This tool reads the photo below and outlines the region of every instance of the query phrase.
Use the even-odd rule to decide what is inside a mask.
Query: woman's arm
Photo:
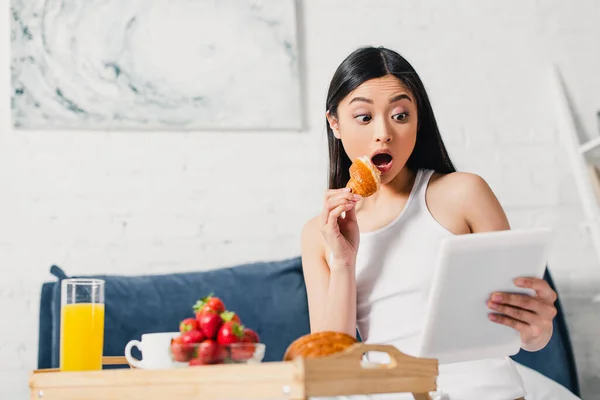
[[[552,321],[556,314],[554,303],[556,299],[556,294],[544,279],[524,277],[514,282],[518,286],[534,289],[537,294],[533,297],[519,294],[499,293],[493,294],[487,306],[496,313],[490,313],[490,319],[495,322],[513,327],[521,333],[522,348],[529,351],[537,351],[546,346],[552,336],[553,328]],[[462,189],[460,202],[463,215],[467,224],[472,232],[480,232],[504,230],[510,229],[508,220],[498,200],[484,179],[476,175],[463,173],[458,173],[453,177],[458,181],[454,183]]]
[[[326,251],[324,241],[318,226],[318,217],[306,223],[302,231],[302,261],[305,283],[307,292],[311,332],[326,331],[342,332],[354,337],[356,336],[356,285],[354,267],[329,265],[326,260]]]

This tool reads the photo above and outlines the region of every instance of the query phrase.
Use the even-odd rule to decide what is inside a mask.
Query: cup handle
[[[127,362],[132,366],[136,368],[142,368],[142,361],[139,360],[135,358],[131,355],[131,351],[133,347],[137,347],[140,351],[143,351],[141,342],[137,340],[132,340],[127,343],[127,344],[124,351]]]

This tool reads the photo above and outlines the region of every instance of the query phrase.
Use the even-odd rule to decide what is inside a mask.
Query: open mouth
[[[375,155],[374,155],[371,160],[372,162],[379,171],[383,173],[388,171],[390,169],[393,159],[393,158],[390,154],[384,153],[379,153]]]

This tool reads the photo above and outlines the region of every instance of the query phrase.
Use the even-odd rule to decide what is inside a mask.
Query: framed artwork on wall
[[[202,130],[301,130],[301,101],[295,0],[11,0],[11,106],[13,127],[24,129]]]

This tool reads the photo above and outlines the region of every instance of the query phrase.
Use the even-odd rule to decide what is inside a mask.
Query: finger
[[[505,325],[513,328],[517,330],[522,333],[527,331],[530,327],[530,325],[521,321],[505,315],[491,313],[488,317],[491,321],[497,323]]]
[[[491,301],[497,304],[503,304],[527,310],[548,318],[553,318],[556,314],[556,310],[554,306],[544,301],[539,298],[530,296],[525,294],[507,293],[496,293],[491,296]]]
[[[340,205],[330,212],[329,215],[327,222],[327,225],[332,226],[337,226],[337,218],[339,218],[343,212],[349,209],[349,206],[354,206],[352,205]]]
[[[326,207],[326,209],[329,213],[336,208],[340,206],[353,205],[357,204],[355,203],[357,202],[353,200],[349,200],[345,198],[341,198],[343,199],[331,200],[329,201]]]
[[[357,222],[356,213],[356,203],[354,203],[347,211],[346,209],[345,220],[345,221],[352,222]]]
[[[339,193],[332,196],[328,198],[328,199],[325,203],[326,205],[339,200],[359,201],[362,197],[359,195],[350,193],[342,192],[344,193]]]
[[[353,195],[350,193],[343,192],[345,193],[338,193],[331,198],[326,199],[323,210],[321,214],[321,225],[322,227],[327,224],[330,212],[337,207],[341,205],[347,204],[352,201]]]
[[[351,205],[349,204],[355,205],[358,200],[361,196],[349,194],[349,198],[345,195],[341,195],[340,197],[335,197],[327,201],[325,207],[325,211],[328,217],[330,212],[334,209],[342,205]]]
[[[328,204],[334,201],[343,200],[358,201],[363,198],[362,197],[362,196],[356,194],[348,193],[341,193],[330,197],[326,202],[326,204]]]
[[[533,289],[539,297],[550,303],[554,303],[557,298],[557,294],[544,279],[534,278],[528,278],[522,277],[515,280],[515,285],[520,287]]]
[[[491,301],[488,303],[488,307],[493,310],[500,314],[503,314],[517,320],[528,324],[532,324],[538,322],[542,322],[540,316],[533,312],[524,309],[503,304],[498,304]]]
[[[324,196],[324,200],[325,202],[331,197],[342,193],[346,193],[351,194],[350,190],[352,189],[348,188],[341,188],[339,189],[331,189],[326,191]]]

